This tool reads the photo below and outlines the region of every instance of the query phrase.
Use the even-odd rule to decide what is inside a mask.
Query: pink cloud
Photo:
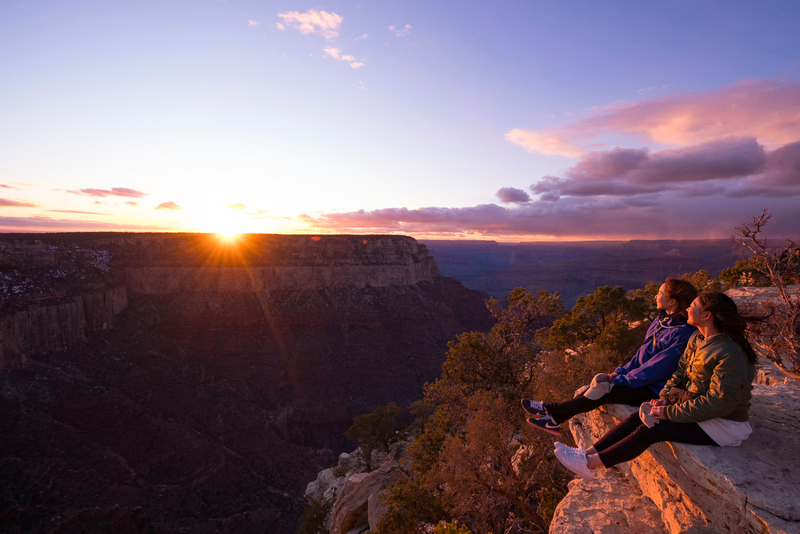
[[[60,210],[50,209],[52,210],[47,210],[48,212],[63,213],[81,214],[96,215],[109,215],[108,213],[94,212],[87,211],[69,210]]]
[[[25,231],[29,232],[46,231],[57,231],[104,230],[115,231],[150,230],[170,230],[168,228],[152,225],[142,225],[120,224],[98,221],[67,219],[58,219],[40,216],[33,217],[0,217],[0,231]]]
[[[0,206],[13,207],[36,207],[36,205],[28,202],[23,202],[0,198]]]
[[[343,20],[342,16],[335,13],[329,13],[323,10],[311,9],[303,13],[296,11],[281,13],[277,15],[287,24],[304,34],[311,34],[320,35],[327,39],[331,39],[338,36],[338,31]],[[279,23],[279,29],[284,29],[284,25]]]
[[[155,209],[158,210],[180,210],[182,209],[179,205],[174,202],[170,201],[159,204]]]
[[[698,144],[733,137],[754,137],[763,145],[773,148],[798,141],[800,129],[800,82],[775,80],[744,80],[713,91],[692,93],[628,104],[605,106],[593,117],[562,127],[546,130],[513,129],[506,134],[506,139],[529,151],[574,157],[592,147],[600,133],[605,132],[636,136],[651,142],[664,145]]]
[[[97,197],[106,197],[110,196],[125,197],[140,198],[148,195],[147,194],[133,189],[121,187],[115,187],[109,190],[108,189],[86,188],[75,191],[73,190],[68,192],[75,194]]]

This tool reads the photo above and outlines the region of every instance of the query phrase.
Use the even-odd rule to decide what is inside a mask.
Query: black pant
[[[659,397],[648,387],[633,388],[623,385],[615,385],[609,392],[596,400],[589,399],[581,395],[565,402],[555,403],[545,403],[545,407],[555,422],[561,424],[577,414],[588,412],[604,404],[623,404],[637,407],[644,403]]]
[[[637,457],[653,444],[664,441],[669,441],[700,445],[717,445],[714,441],[707,435],[697,423],[678,423],[662,420],[651,428],[644,425],[637,412],[631,415],[608,432],[593,445],[605,467],[610,467],[623,462],[629,461]]]

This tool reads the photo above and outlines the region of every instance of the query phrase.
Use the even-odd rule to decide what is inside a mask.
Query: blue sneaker
[[[556,436],[560,436],[560,425],[553,420],[549,415],[547,415],[539,419],[531,418],[527,418],[527,422],[532,426],[539,429]]]
[[[540,417],[545,416],[550,416],[543,402],[531,400],[524,397],[521,401],[522,406],[526,411],[532,415]]]

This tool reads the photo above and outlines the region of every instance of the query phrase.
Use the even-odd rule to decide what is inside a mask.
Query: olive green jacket
[[[707,341],[698,331],[691,336],[675,371],[659,394],[661,399],[670,399],[670,388],[679,388],[688,391],[690,399],[667,406],[664,417],[670,421],[683,423],[698,422],[719,417],[735,421],[747,421],[751,397],[752,384],[755,374],[755,366],[749,363],[746,355],[740,346],[725,334],[711,336]]]

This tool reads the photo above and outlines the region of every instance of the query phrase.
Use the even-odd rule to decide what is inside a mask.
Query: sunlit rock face
[[[549,534],[574,534],[586,532],[658,532],[674,534],[685,533],[751,532],[784,534],[800,532],[800,512],[797,496],[800,480],[792,452],[800,450],[800,383],[779,373],[771,363],[763,361],[760,367],[750,410],[751,436],[738,447],[720,447],[667,443],[656,444],[636,459],[607,470],[598,470],[596,478],[588,482],[580,478],[570,483],[570,491],[558,507]],[[586,448],[635,409],[621,405],[608,405],[600,409],[570,419],[570,431]]]
[[[346,444],[342,434],[354,416],[389,401],[404,403],[420,397],[422,384],[439,376],[448,341],[463,331],[488,327],[484,296],[440,275],[427,250],[412,239],[398,236],[244,236],[234,242],[223,242],[214,236],[181,234],[65,234],[0,237],[0,425],[0,514],[21,532],[78,528],[138,532],[154,529],[220,532],[292,532],[303,505],[302,489]]]

